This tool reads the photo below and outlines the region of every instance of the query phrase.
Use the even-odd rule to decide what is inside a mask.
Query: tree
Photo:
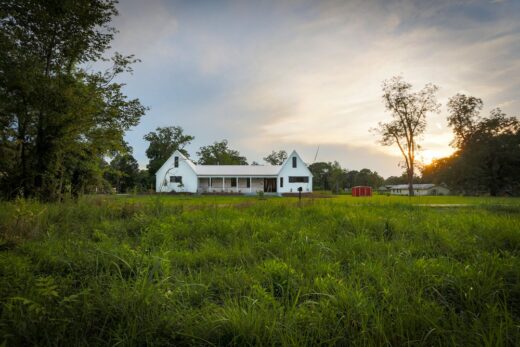
[[[384,182],[385,185],[393,185],[406,184],[408,181],[408,179],[406,171],[400,176],[389,176]],[[415,176],[414,179],[414,183],[418,182],[417,181],[417,176]]]
[[[169,127],[158,127],[155,132],[151,132],[145,135],[144,139],[150,143],[146,151],[146,154],[149,159],[149,163],[147,166],[150,176],[153,176],[173,153],[178,150],[187,157],[189,157],[189,153],[184,148],[194,140],[193,136],[184,134],[183,128],[178,126],[171,126]]]
[[[413,180],[416,163],[415,160],[416,153],[421,149],[417,141],[424,132],[426,127],[426,117],[429,112],[438,112],[440,105],[437,103],[435,95],[439,88],[432,84],[427,84],[423,89],[417,92],[412,92],[412,85],[406,82],[399,76],[383,82],[383,99],[386,109],[391,113],[392,121],[385,123],[380,122],[378,127],[374,130],[381,135],[380,143],[385,146],[397,145],[404,159],[404,166],[406,170],[410,196],[414,196],[413,185]]]
[[[520,123],[516,117],[507,117],[499,108],[492,110],[489,118],[483,118],[473,124],[471,132],[466,133],[465,140],[460,142],[463,146],[450,157],[438,159],[423,169],[423,177],[438,183],[446,183],[452,191],[468,194],[481,194],[486,193],[494,196],[502,194],[515,195],[520,194],[520,140]],[[455,137],[460,136],[454,128]]]
[[[470,96],[467,96],[463,94],[457,94],[449,99],[447,106],[450,114],[447,119],[449,124],[453,129],[456,138],[451,143],[460,149],[464,147],[470,139],[472,134],[475,132],[477,124],[479,120],[479,114],[483,107],[483,103],[481,99]]]
[[[357,175],[355,185],[368,186],[369,186],[375,189],[379,188],[384,183],[384,179],[377,172],[373,172],[369,169],[365,168],[361,170],[360,170],[358,174]]]
[[[272,165],[282,165],[288,157],[287,151],[283,150],[275,151],[273,150],[270,154],[263,158],[266,162]]]
[[[138,61],[131,56],[124,56],[117,53],[111,58],[112,68],[102,72],[91,71],[86,67],[92,62],[104,60],[103,54],[110,46],[115,30],[110,24],[113,16],[117,15],[114,0],[71,0],[55,1],[33,0],[3,0],[0,5],[0,150],[2,157],[0,180],[0,191],[8,198],[22,194],[48,200],[60,199],[63,192],[68,191],[77,194],[88,191],[95,191],[103,181],[103,157],[122,149],[124,132],[138,123],[146,108],[141,105],[138,99],[129,100],[122,92],[123,84],[113,82],[115,77],[125,72],[132,72],[131,64]]]
[[[323,162],[317,162],[312,164],[308,167],[311,172],[313,176],[313,186],[315,190],[327,190],[331,189],[330,184],[330,174],[332,167],[331,163]]]
[[[344,188],[346,180],[346,170],[341,167],[339,163],[336,161],[330,165],[330,170],[329,175],[330,185],[333,192],[337,194]]]
[[[110,182],[112,186],[116,188],[117,192],[125,193],[136,187],[138,185],[139,175],[139,166],[132,154],[132,148],[126,145],[125,150],[117,154],[111,161],[108,169],[105,175],[106,179]]]
[[[240,155],[238,151],[228,148],[228,141],[225,139],[219,142],[215,142],[211,145],[201,147],[197,154],[199,157],[198,164],[207,165],[248,165],[246,157]]]

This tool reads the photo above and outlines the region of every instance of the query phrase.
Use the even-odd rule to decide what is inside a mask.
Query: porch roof
[[[269,176],[273,177],[277,176],[282,166],[262,165],[195,165],[194,168],[197,176],[201,177],[205,177],[214,176],[221,177],[225,176],[232,177],[264,177]]]

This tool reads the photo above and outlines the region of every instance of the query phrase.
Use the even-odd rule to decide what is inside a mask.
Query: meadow
[[[0,345],[116,345],[127,346],[160,345],[338,345],[512,346],[520,344],[520,200],[511,198],[434,197],[391,197],[353,198],[349,196],[310,199],[280,198],[152,195],[148,196],[85,196],[76,201],[47,204],[24,200],[0,203]]]

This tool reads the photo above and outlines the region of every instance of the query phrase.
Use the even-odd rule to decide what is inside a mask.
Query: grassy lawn
[[[42,204],[30,201],[0,202],[0,344],[11,345],[279,345],[464,345],[511,346],[520,344],[520,199],[503,198],[433,197],[391,197],[353,198],[349,196],[305,199],[299,204],[297,198],[268,198],[224,196],[93,196],[62,204]]]

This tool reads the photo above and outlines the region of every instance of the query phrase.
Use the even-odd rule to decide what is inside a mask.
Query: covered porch
[[[255,194],[260,191],[267,193],[277,193],[277,176],[251,176],[247,177],[241,176],[199,176],[197,190],[198,193],[224,193],[247,194]]]

